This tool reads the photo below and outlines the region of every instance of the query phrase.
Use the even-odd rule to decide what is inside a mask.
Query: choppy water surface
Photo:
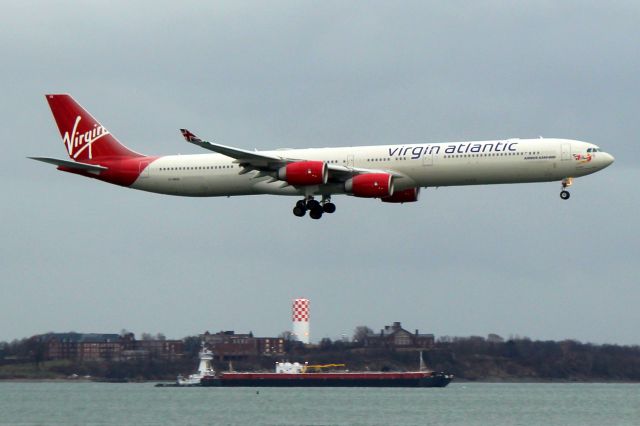
[[[454,383],[443,389],[406,389],[246,388],[156,388],[151,384],[51,383],[32,383],[0,382],[0,425],[174,425],[178,424],[253,425],[420,425],[428,424],[457,425],[640,425],[640,384],[472,384]]]

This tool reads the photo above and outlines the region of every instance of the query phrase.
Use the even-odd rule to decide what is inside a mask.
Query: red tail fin
[[[142,155],[130,150],[123,145],[112,135],[68,94],[50,94],[46,97],[62,137],[69,156],[76,161],[87,163],[110,159],[141,157]]]

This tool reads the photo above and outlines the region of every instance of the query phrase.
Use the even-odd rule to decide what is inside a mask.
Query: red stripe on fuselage
[[[58,170],[81,175],[121,186],[128,187],[132,185],[152,162],[161,157],[149,157],[119,158],[115,158],[107,160],[101,159],[97,163],[101,166],[107,167],[107,170],[102,171],[98,174],[83,170],[73,169],[59,165]]]

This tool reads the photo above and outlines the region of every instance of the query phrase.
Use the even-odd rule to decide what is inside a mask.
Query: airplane
[[[293,207],[293,215],[301,217],[308,213],[314,220],[337,211],[331,196],[341,194],[364,198],[377,198],[386,203],[404,203],[418,201],[420,189],[430,187],[559,181],[562,187],[560,197],[566,201],[570,196],[568,190],[575,178],[591,174],[603,169],[614,162],[614,157],[593,144],[576,140],[544,138],[370,146],[252,151],[204,141],[188,130],[181,129],[184,140],[213,153],[186,155],[146,156],[131,150],[123,145],[68,94],[45,94],[70,160],[41,157],[27,157],[55,165],[59,170],[143,191],[180,196],[204,197],[267,194],[301,197]]]

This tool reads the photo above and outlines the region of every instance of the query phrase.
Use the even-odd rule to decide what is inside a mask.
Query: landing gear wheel
[[[321,207],[319,202],[318,201],[313,199],[309,199],[306,203],[306,205],[307,209],[312,210],[316,209]]]
[[[306,209],[300,207],[296,205],[297,206],[293,208],[293,214],[298,217],[303,217],[306,213]]]
[[[296,202],[296,207],[298,207],[304,210],[306,210],[306,201],[304,200],[300,200]]]
[[[323,210],[321,207],[317,207],[310,210],[310,217],[313,219],[319,219],[321,218],[323,214]]]
[[[329,213],[330,214],[335,212],[336,210],[336,205],[330,202],[328,202],[324,204],[322,208],[325,213]]]
[[[564,190],[562,192],[561,190],[560,197],[564,200],[566,200],[570,198],[570,193],[568,191]]]

